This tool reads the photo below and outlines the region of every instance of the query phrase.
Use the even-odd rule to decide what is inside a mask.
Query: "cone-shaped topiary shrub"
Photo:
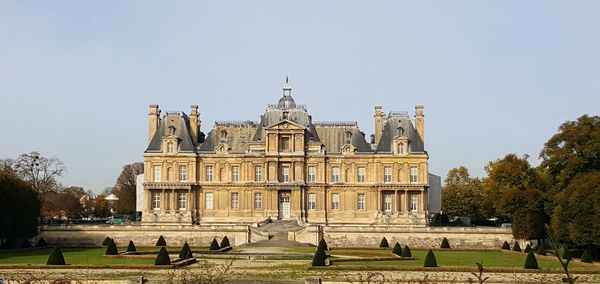
[[[323,239],[325,238],[321,238],[321,239],[318,244],[318,247],[322,248],[325,251],[329,251],[328,246],[325,240]]]
[[[160,248],[160,250],[155,261],[155,265],[170,265],[171,263],[170,258],[168,252],[164,246]]]
[[[32,247],[31,244],[28,239],[24,239],[22,246],[22,248],[30,248]]]
[[[542,243],[538,245],[538,248],[536,253],[539,255],[546,255],[546,248],[544,244]]]
[[[526,248],[524,250],[525,253],[527,253],[531,251],[532,249],[530,244],[527,244]]]
[[[395,255],[401,256],[402,254],[402,249],[399,243],[397,242],[396,242],[393,248],[392,253],[397,254]]]
[[[407,244],[406,246],[405,244],[404,250],[403,248],[401,256],[404,257],[412,257],[412,254],[410,249]]]
[[[530,251],[527,255],[524,265],[524,268],[527,269],[539,269],[539,267],[533,251]]]
[[[55,247],[52,251],[47,261],[47,265],[64,265],[66,264],[64,259],[62,251],[59,247]]]
[[[502,249],[505,250],[510,250],[510,246],[508,242],[506,241],[505,241],[502,246]]]
[[[434,254],[432,250],[429,250],[425,258],[424,263],[424,267],[437,267],[437,262]]]
[[[227,236],[223,236],[225,237],[221,240],[220,244],[220,248],[223,248],[231,246],[229,240]]]
[[[161,234],[155,245],[156,246],[167,246],[166,241],[162,235]]]
[[[47,245],[47,244],[43,237],[41,237],[38,241],[36,245],[36,247],[46,247]]]
[[[515,242],[514,246],[513,244],[513,248],[512,250],[514,251],[521,252],[521,250],[520,246],[518,242]]]
[[[569,249],[567,248],[563,248],[561,257],[566,260],[571,259],[572,257],[572,255]]]
[[[318,246],[316,250],[315,254],[312,261],[312,266],[325,266],[325,261],[327,257],[327,256],[323,247],[319,246]]]
[[[389,244],[386,238],[384,237],[383,237],[379,245],[380,248],[388,248],[389,246]]]
[[[131,239],[129,243],[126,251],[129,252],[136,252],[136,248],[135,245]]]
[[[581,262],[589,263],[593,263],[592,256],[589,250],[585,250],[582,255],[581,258]]]
[[[183,245],[179,255],[180,260],[182,260],[186,259],[191,258],[191,250],[187,242],[185,242],[184,245]],[[190,257],[187,256],[190,255]]]
[[[192,251],[193,250],[189,249],[185,258],[186,259],[190,259],[194,258],[193,255]]]
[[[101,245],[103,246],[107,246],[109,243],[111,239],[110,237],[106,237],[103,241]]]
[[[450,248],[449,242],[448,241],[446,237],[444,237],[441,243],[440,247],[443,248]]]
[[[110,239],[110,240],[107,246],[106,250],[105,255],[118,255],[118,250],[116,245],[113,239]]]
[[[209,250],[219,250],[220,248],[220,247],[216,239],[217,238],[213,238],[213,240],[210,245]]]

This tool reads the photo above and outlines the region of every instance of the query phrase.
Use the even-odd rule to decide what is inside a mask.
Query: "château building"
[[[189,115],[182,112],[167,112],[162,115],[158,105],[150,105],[148,146],[144,153],[144,198],[142,222],[168,224],[250,224],[268,220],[296,220],[302,224],[358,224],[362,225],[385,224],[404,226],[425,226],[427,221],[428,155],[424,146],[425,139],[423,106],[416,105],[413,120],[406,111],[384,113],[381,106],[375,106],[374,117],[375,133],[367,139],[356,122],[338,121],[317,122],[313,120],[304,105],[296,104],[291,93],[292,89],[286,80],[282,95],[277,104],[267,106],[259,121],[217,121],[206,134],[202,130],[198,105],[192,105]]]

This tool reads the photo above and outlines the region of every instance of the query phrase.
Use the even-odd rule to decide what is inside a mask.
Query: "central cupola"
[[[289,83],[288,77],[286,76],[285,84],[282,88],[283,92],[283,97],[280,98],[278,102],[278,108],[288,108],[286,109],[292,108],[296,108],[296,104],[294,100],[291,95],[291,91],[292,89]]]

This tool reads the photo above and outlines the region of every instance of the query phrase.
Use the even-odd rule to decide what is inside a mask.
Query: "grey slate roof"
[[[360,131],[360,130],[355,122],[348,123],[346,122],[315,122],[314,126],[322,143],[323,143],[327,152],[332,153],[340,153],[342,147],[347,143],[347,133],[351,134],[349,144],[355,147],[357,153],[373,153],[369,143],[365,140],[364,133]]]
[[[168,113],[163,116],[160,120],[157,130],[154,136],[151,140],[145,152],[160,152],[162,151],[161,147],[163,138],[169,135],[169,120],[173,119],[178,121],[174,124],[175,130],[174,134],[178,139],[178,152],[195,152],[195,150],[191,136],[189,132],[189,118],[183,113]]]
[[[403,130],[403,136],[407,137],[409,141],[409,153],[417,153],[424,152],[423,142],[418,135],[408,115],[391,113],[386,119],[380,140],[376,148],[376,152],[386,153],[390,153],[393,151],[392,147],[393,141],[400,133],[400,126]]]

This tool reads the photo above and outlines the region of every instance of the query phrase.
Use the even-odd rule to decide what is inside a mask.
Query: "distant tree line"
[[[576,120],[563,123],[558,130],[545,144],[539,155],[541,166],[533,167],[529,164],[527,155],[508,154],[502,158],[488,163],[485,167],[487,176],[482,179],[471,177],[467,169],[463,166],[449,170],[442,195],[442,210],[446,215],[471,217],[475,223],[484,222],[490,218],[497,218],[503,222],[511,222],[514,238],[531,240],[536,239],[542,242],[546,239],[549,227],[555,239],[569,247],[586,248],[593,252],[597,259],[600,246],[600,116],[583,115]]]

